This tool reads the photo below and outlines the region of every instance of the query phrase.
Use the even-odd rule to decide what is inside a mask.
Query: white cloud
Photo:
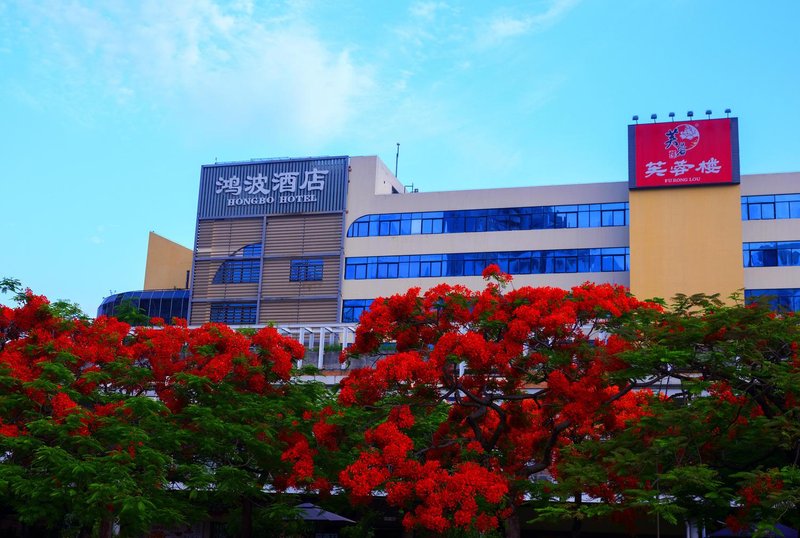
[[[567,76],[562,74],[551,75],[539,77],[537,84],[526,88],[524,92],[520,92],[519,100],[517,104],[517,108],[521,114],[531,114],[547,106],[554,98],[568,81]]]
[[[511,38],[525,34],[542,30],[550,26],[559,20],[581,0],[552,0],[547,10],[541,13],[520,16],[511,14],[497,15],[490,20],[486,31],[482,33],[481,41],[483,45],[490,45]]]
[[[95,228],[94,233],[87,238],[89,242],[95,245],[101,245],[105,243],[108,230],[107,226],[103,225],[97,225]]]
[[[464,38],[463,29],[458,22],[460,13],[460,9],[444,2],[430,1],[419,1],[411,4],[408,10],[409,17],[400,21],[392,30],[397,39],[393,46],[396,50],[409,52],[419,59],[423,59],[433,55],[441,54],[443,49],[450,49]]]
[[[258,127],[307,141],[320,141],[335,135],[353,115],[354,102],[371,89],[372,81],[369,68],[357,64],[349,50],[326,43],[311,26],[301,21],[302,2],[283,8],[270,8],[269,13],[258,13],[252,1],[238,0],[229,5],[213,0],[187,0],[93,3],[79,0],[70,3],[58,1],[27,8],[38,33],[42,57],[52,59],[40,68],[44,72],[52,69],[66,71],[64,78],[78,94],[81,87],[101,90],[118,106],[159,106],[198,126],[245,130]]]
[[[435,17],[437,11],[439,11],[448,7],[446,3],[442,2],[426,1],[421,1],[419,2],[414,2],[409,9],[410,14],[415,17],[431,20]]]

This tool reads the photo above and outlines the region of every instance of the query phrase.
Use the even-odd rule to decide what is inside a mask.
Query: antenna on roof
[[[396,143],[397,148],[396,153],[395,173],[395,178],[399,177],[398,176],[398,171],[399,153],[400,143]]]

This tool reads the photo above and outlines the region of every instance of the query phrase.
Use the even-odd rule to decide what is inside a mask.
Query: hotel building
[[[107,297],[97,313],[109,313],[125,297],[157,316],[167,307],[196,325],[211,321],[236,325],[353,323],[374,298],[447,282],[482,288],[481,270],[492,262],[514,276],[514,285],[571,287],[587,281],[616,283],[630,288],[638,298],[671,298],[676,294],[719,293],[721,297],[769,295],[782,307],[800,310],[800,173],[739,175],[735,118],[684,123],[632,125],[629,180],[622,182],[434,192],[409,192],[377,156],[253,160],[202,166],[201,172],[195,242],[191,250],[151,233],[144,290]],[[716,146],[697,145],[702,132],[704,143],[716,137]]]

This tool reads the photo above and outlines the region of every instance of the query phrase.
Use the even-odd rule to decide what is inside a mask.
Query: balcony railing
[[[341,324],[303,324],[277,325],[276,328],[280,334],[293,338],[302,344],[306,349],[306,357],[304,361],[312,362],[321,370],[346,369],[346,365],[339,363],[339,353],[355,340],[356,323],[343,323]],[[302,362],[297,366],[302,366]]]

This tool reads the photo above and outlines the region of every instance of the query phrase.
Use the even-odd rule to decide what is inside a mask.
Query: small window
[[[760,298],[768,303],[774,310],[783,310],[796,311],[800,310],[800,288],[784,288],[782,289],[757,289],[745,290],[745,299],[747,303],[757,302]]]
[[[373,299],[351,299],[343,301],[342,320],[343,323],[353,323],[358,322],[362,314],[369,309],[369,307],[373,301]]]
[[[212,280],[212,284],[245,283],[258,283],[260,276],[260,260],[254,258],[260,258],[262,251],[262,243],[252,243],[244,246],[231,254],[230,257],[240,259],[228,259],[221,264],[214,276]]]
[[[323,278],[323,259],[303,259],[301,260],[292,260],[290,270],[290,281],[321,281]]]
[[[260,275],[260,260],[228,260],[223,262],[212,280],[212,284],[237,283],[258,283]]]
[[[256,323],[256,305],[253,303],[218,303],[211,305],[210,314],[210,321],[214,322],[230,324],[252,324]]]

